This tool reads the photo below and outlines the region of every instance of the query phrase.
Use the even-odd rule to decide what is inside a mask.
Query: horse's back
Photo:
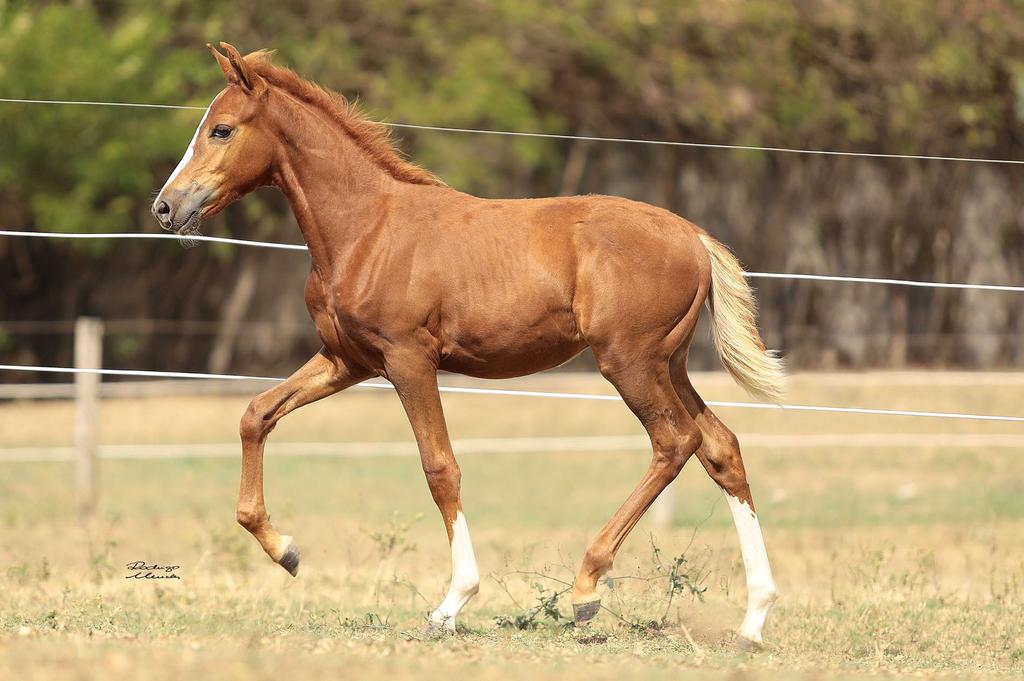
[[[617,197],[594,195],[520,200],[475,200],[466,206],[456,250],[462,252],[463,266],[451,267],[447,273],[463,313],[449,317],[468,320],[459,327],[484,333],[474,339],[483,345],[519,343],[531,354],[546,343],[569,349],[605,338],[624,328],[646,328],[652,336],[667,335],[707,292],[711,272],[707,252],[699,239],[700,229],[677,215],[651,205]]]

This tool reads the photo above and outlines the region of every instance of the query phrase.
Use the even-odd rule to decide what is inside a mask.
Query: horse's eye
[[[221,124],[214,127],[210,134],[211,137],[221,139],[225,139],[230,136],[233,129],[229,126]]]

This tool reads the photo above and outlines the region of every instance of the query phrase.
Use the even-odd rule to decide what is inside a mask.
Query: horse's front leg
[[[295,409],[338,392],[368,377],[371,373],[348,366],[338,358],[329,356],[322,350],[301,368],[284,381],[253,399],[241,420],[240,427],[243,455],[240,489],[237,507],[237,521],[255,536],[266,553],[294,576],[298,571],[300,552],[290,536],[282,536],[272,526],[265,506],[263,478],[263,457],[266,438],[279,420]]]
[[[456,630],[456,615],[479,590],[479,574],[466,520],[463,514],[460,496],[461,472],[453,454],[443,414],[437,383],[435,366],[413,362],[419,368],[411,369],[406,363],[399,372],[389,371],[389,377],[394,385],[409,418],[419,448],[423,468],[432,495],[442,515],[450,544],[452,563],[452,575],[449,589],[442,603],[430,616],[430,626],[452,632]]]

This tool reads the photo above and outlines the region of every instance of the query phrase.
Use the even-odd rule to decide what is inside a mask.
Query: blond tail
[[[782,360],[774,353],[765,349],[756,325],[756,304],[740,263],[725,246],[706,234],[700,234],[700,239],[710,253],[712,282],[708,303],[712,316],[712,333],[718,356],[735,381],[754,397],[766,402],[779,403],[783,395],[785,376]]]

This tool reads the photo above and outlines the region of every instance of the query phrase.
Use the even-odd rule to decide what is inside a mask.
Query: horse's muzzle
[[[194,230],[203,209],[213,194],[213,190],[199,187],[186,190],[170,190],[163,192],[157,198],[152,207],[152,213],[160,225],[164,230],[179,233],[187,227]]]

